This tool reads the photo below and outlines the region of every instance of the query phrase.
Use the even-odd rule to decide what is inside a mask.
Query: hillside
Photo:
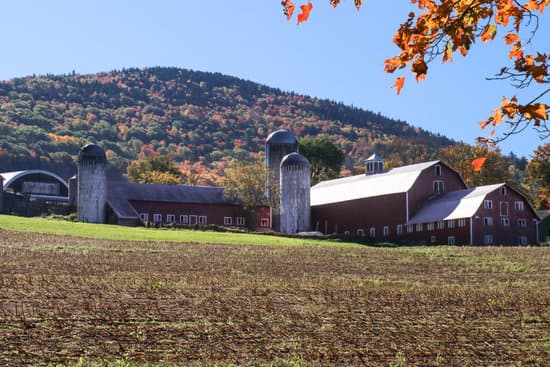
[[[348,155],[346,166],[351,169],[374,151],[388,159],[400,163],[409,163],[436,158],[438,150],[453,143],[450,139],[415,128],[402,121],[395,121],[379,114],[327,100],[318,99],[283,91],[221,74],[200,72],[182,69],[157,67],[145,69],[131,69],[91,75],[33,76],[0,82],[0,171],[34,168],[49,169],[65,177],[75,173],[74,161],[79,148],[86,142],[95,142],[105,148],[109,159],[117,167],[124,171],[128,162],[149,154],[168,154],[177,162],[200,163],[213,170],[222,171],[230,159],[263,154],[265,137],[272,131],[281,128],[289,129],[298,137],[328,134]]]

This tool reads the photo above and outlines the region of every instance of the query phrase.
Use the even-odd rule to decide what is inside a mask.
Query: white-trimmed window
[[[443,229],[445,228],[445,224],[444,221],[439,221],[437,226],[439,230]]]
[[[162,223],[162,214],[155,213],[154,215],[153,213],[153,219],[154,223]]]
[[[245,222],[245,217],[237,217],[236,222],[237,220],[237,225],[242,226],[244,226],[246,221]]]
[[[140,219],[142,222],[146,222],[149,221],[149,214],[147,213],[140,213],[139,215]]]
[[[383,229],[383,236],[385,237],[389,236],[389,226],[384,226]]]
[[[402,236],[403,234],[403,225],[397,225],[396,230],[397,236]]]
[[[483,218],[484,222],[484,226],[486,227],[494,225],[493,224],[493,218],[491,217],[485,217]]]
[[[180,215],[179,220],[181,224],[189,224],[189,216],[187,215]]]
[[[507,194],[507,190],[505,186],[503,186],[502,188],[501,186],[500,194],[501,192],[501,196],[506,196]]]
[[[453,220],[449,220],[447,223],[447,227],[450,229],[454,228],[455,226],[455,221]]]
[[[509,227],[510,226],[510,222],[508,217],[501,217],[501,225],[505,227]]]
[[[435,176],[442,176],[442,172],[441,165],[435,165],[434,170],[435,168]]]
[[[522,201],[515,201],[515,205],[514,203],[515,209],[517,211],[523,211],[524,209],[524,202]]]
[[[484,235],[484,243],[485,245],[489,245],[493,244],[493,235],[489,234],[485,234],[487,235]]]
[[[461,227],[465,227],[466,225],[466,221],[463,217],[462,219],[458,219],[458,226]]]
[[[440,180],[437,180],[433,181],[433,186],[434,192],[439,193],[443,193],[445,190],[444,185],[444,181]]]
[[[507,216],[509,215],[508,206],[508,202],[500,202],[500,216]]]
[[[491,209],[493,208],[493,204],[492,200],[484,200],[483,207],[486,209]]]
[[[364,229],[357,229],[356,234],[357,232],[357,236],[362,237],[364,237],[365,233],[364,234]]]
[[[167,217],[167,223],[175,223],[176,219],[175,221],[176,216],[173,214],[167,214],[166,219]]]
[[[345,236],[350,236],[351,234],[352,233],[348,230],[344,231],[344,233]]]
[[[375,238],[376,236],[376,231],[375,227],[371,227],[369,231],[369,233],[371,238]]]
[[[522,219],[518,219],[518,228],[525,228],[527,227],[527,223],[526,219],[520,218]]]
[[[431,242],[432,244],[437,242],[435,241],[437,240],[435,235],[432,235],[431,238]]]
[[[207,224],[207,216],[199,216],[198,219],[198,223],[201,224]]]
[[[416,232],[422,232],[423,230],[423,225],[422,223],[418,223],[417,225],[416,223]]]
[[[407,233],[413,233],[413,230],[414,228],[412,224],[408,224],[410,225],[407,225]]]
[[[224,225],[232,225],[232,217],[224,217]]]
[[[447,240],[447,244],[450,245],[455,245],[456,243],[456,237],[454,236],[448,236]]]
[[[427,231],[433,231],[434,229],[434,223],[427,223]]]
[[[263,227],[269,227],[269,218],[265,218],[265,217],[260,219],[260,226]]]
[[[527,245],[527,236],[521,235],[523,236],[519,236],[518,241],[520,246],[521,245]]]

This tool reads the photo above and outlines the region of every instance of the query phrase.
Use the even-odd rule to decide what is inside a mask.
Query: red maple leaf
[[[307,20],[309,16],[309,14],[313,6],[311,2],[308,2],[308,4],[302,5],[301,4],[300,8],[302,12],[299,14],[298,15],[298,24],[299,24]]]
[[[487,158],[485,157],[480,157],[475,159],[471,162],[471,163],[475,172],[480,172],[483,167],[485,163]]]

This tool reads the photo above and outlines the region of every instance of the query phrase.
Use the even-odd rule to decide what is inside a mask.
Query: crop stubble
[[[236,246],[93,240],[69,237],[0,231],[0,365],[14,366],[74,361],[81,357],[91,360],[114,360],[122,357],[152,363],[245,363],[297,358],[305,365],[461,365],[545,365],[550,358],[550,248],[471,248],[449,247],[412,248],[369,248]]]

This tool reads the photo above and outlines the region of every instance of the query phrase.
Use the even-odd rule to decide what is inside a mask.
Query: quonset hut
[[[284,157],[280,165],[280,231],[286,233],[293,233],[309,231],[310,227],[310,164],[306,157],[297,153],[290,153]]]
[[[266,193],[268,198],[276,197],[280,184],[280,166],[282,161],[285,156],[291,153],[298,152],[298,143],[293,134],[286,130],[278,130],[273,132],[267,137],[265,145],[267,174],[266,181]],[[278,207],[272,207],[272,228],[277,231],[280,230],[280,212]]]
[[[106,156],[104,150],[95,144],[87,144],[80,149],[78,160],[78,183],[77,194],[78,220],[82,222],[95,223],[105,223],[106,197],[107,188],[106,187]]]

